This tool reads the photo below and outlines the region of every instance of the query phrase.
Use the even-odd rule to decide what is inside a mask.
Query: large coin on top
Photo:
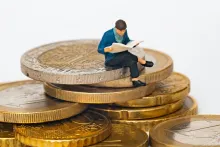
[[[99,143],[92,146],[90,147],[146,147],[148,144],[148,135],[143,131],[134,127],[134,126],[127,125],[113,124],[112,127],[112,132],[110,136],[105,140]]]
[[[138,120],[112,120],[113,123],[122,124],[128,124],[134,126],[138,128],[140,128],[145,131],[149,131],[152,127],[164,121],[180,117],[184,116],[195,115],[196,115],[198,110],[198,106],[196,100],[193,98],[189,96],[187,96],[184,103],[183,107],[179,110],[171,114],[160,117],[148,119]]]
[[[37,123],[58,120],[67,118],[80,113],[86,109],[87,105],[62,101],[45,95],[42,83],[31,80],[26,81],[21,81],[9,83],[0,84],[0,122],[23,123]]]
[[[22,144],[17,140],[15,139],[15,135],[13,129],[13,124],[7,123],[0,123],[0,147],[24,147],[26,146]]]
[[[190,82],[189,78],[182,74],[175,72],[173,72],[168,78],[160,82],[156,83],[156,87],[154,91],[151,95],[146,96],[140,99],[137,99],[128,101],[121,103],[116,103],[117,105],[127,107],[149,107],[161,105],[164,105],[175,102],[184,98],[189,94],[190,90]]]
[[[83,40],[78,40],[58,42],[41,46],[26,52],[21,58],[21,69],[24,74],[29,77],[36,80],[48,82],[48,83],[67,84],[71,85],[78,84],[90,84],[119,79],[130,75],[129,67],[123,68],[118,68],[120,67],[115,68],[105,67],[104,62],[105,60],[103,55],[97,52],[98,45],[100,40],[91,40],[81,39]],[[142,65],[138,64],[139,70],[143,69]]]
[[[143,70],[140,73],[139,79],[147,83],[154,83],[165,79],[170,76],[173,70],[173,62],[172,58],[168,55],[162,52],[161,52],[151,49],[144,48],[145,55],[145,59],[148,61],[152,61],[154,62],[154,66],[149,68],[150,67],[147,67]],[[131,77],[127,77],[125,78],[121,78],[116,80],[104,82],[96,83],[97,84],[92,84],[89,86],[102,87],[132,87]]]
[[[181,117],[183,118],[173,119],[162,123],[157,125],[150,130],[151,146],[154,147],[219,147],[220,145],[220,115],[197,115],[199,116]]]
[[[56,98],[63,100],[74,102],[83,103],[100,103],[98,104],[104,103],[108,103],[123,102],[129,100],[140,98],[147,95],[151,94],[155,88],[155,84],[148,84],[150,85],[134,88],[98,88],[89,86],[75,85],[65,85],[45,83],[44,86],[45,92],[49,95]]]
[[[145,119],[159,117],[172,113],[178,110],[183,106],[184,100],[185,99],[183,99],[176,102],[169,104],[155,107],[145,108],[126,108],[117,106],[103,105],[91,105],[90,108],[91,109],[93,110],[104,114],[110,118],[114,120],[128,120]]]
[[[15,137],[21,142],[26,145],[38,147],[80,147],[92,145],[104,140],[111,134],[111,123],[109,119],[102,115],[96,112],[90,111],[86,111],[86,112],[71,118],[59,121],[52,122],[39,124],[25,125],[15,125]]]

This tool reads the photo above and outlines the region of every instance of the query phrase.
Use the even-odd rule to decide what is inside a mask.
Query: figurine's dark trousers
[[[106,62],[106,66],[115,67],[128,67],[130,68],[131,78],[137,78],[139,75],[139,71],[137,66],[138,58],[138,57],[134,55],[127,51],[125,51],[123,52],[117,53],[115,57],[114,57],[108,61]]]

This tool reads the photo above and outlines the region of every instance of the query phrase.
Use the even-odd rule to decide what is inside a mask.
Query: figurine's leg
[[[142,66],[149,67],[151,67],[155,64],[151,61],[146,61],[146,60],[141,58],[134,55],[129,52],[125,53],[128,54],[129,58],[130,58],[135,61],[139,62]]]
[[[112,59],[106,63],[108,67],[109,66],[117,66],[119,65],[123,67],[129,67],[131,75],[130,75],[132,79],[131,78],[134,87],[145,86],[146,86],[146,83],[142,82],[139,80],[138,79],[139,75],[139,71],[137,65],[138,58],[136,56],[131,58],[131,56],[129,54],[125,53],[121,53],[117,55]]]

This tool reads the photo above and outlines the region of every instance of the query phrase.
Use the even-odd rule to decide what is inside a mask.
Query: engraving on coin
[[[173,127],[168,130],[166,130],[168,134],[167,135],[172,138],[172,139],[185,144],[200,145],[212,145],[212,146],[216,145],[220,145],[220,121],[214,121],[196,120],[198,121],[186,122],[188,123],[179,124]]]
[[[59,99],[69,101],[83,103],[94,103],[98,104],[103,103],[108,103],[123,102],[127,100],[135,99],[140,98],[153,92],[154,88],[155,88],[155,84],[149,84],[149,85],[136,88],[99,88],[87,86],[75,85],[60,85],[56,84],[44,83],[44,88],[46,93],[51,96]]]
[[[160,124],[159,125],[154,127],[150,133],[152,140],[153,138],[153,143],[151,143],[155,146],[163,144],[163,145],[168,146],[174,146],[192,147],[210,146],[208,147],[220,146],[220,115],[197,115],[199,116],[183,117],[178,119],[174,119]],[[160,133],[156,132],[160,129]]]
[[[91,109],[95,111],[99,112],[105,115],[114,120],[114,119],[119,120],[121,119],[126,120],[131,120],[142,119],[153,118],[163,116],[174,112],[178,110],[183,106],[184,100],[184,99],[173,103],[161,106],[146,108],[127,108],[115,106],[105,105],[91,105],[90,108]]]
[[[67,102],[52,98],[46,95],[45,94],[43,88],[43,84],[39,82],[35,81],[27,80],[29,81],[21,81],[10,83],[0,84],[0,113],[1,115],[0,120],[4,122],[21,123],[36,123],[48,121],[52,121],[61,119],[69,117],[80,113],[87,108],[87,105]],[[59,114],[62,113],[62,115]]]
[[[112,127],[112,132],[110,136],[105,140],[99,143],[92,146],[90,147],[146,147],[146,146],[148,142],[148,135],[143,131],[134,127],[129,125],[125,125],[113,124]]]
[[[65,84],[73,85],[76,84],[89,84],[96,83],[113,80],[126,77],[130,75],[129,68],[117,68],[105,67],[104,62],[104,56],[97,52],[98,44],[100,40],[84,39],[80,40],[76,40],[59,42],[57,42],[38,47],[26,52],[21,58],[21,69],[23,73],[33,79],[50,83]],[[144,68],[138,64],[139,70]]]
[[[145,53],[149,56],[149,55],[153,57],[156,61],[154,66],[150,68],[146,68],[140,72],[139,80],[144,81],[147,83],[154,83],[165,79],[170,76],[173,70],[173,62],[171,57],[161,52],[155,50],[149,49],[144,48]],[[93,84],[90,84],[90,86],[101,87],[132,87],[132,83],[130,77],[125,77],[127,78],[123,78],[115,80],[104,82],[97,83]],[[148,60],[147,57],[146,60]]]
[[[111,132],[111,122],[104,116],[96,112],[90,111],[90,110],[83,113],[81,114],[71,118],[59,121],[41,124],[27,125],[19,125],[15,126],[15,128],[16,138],[24,144],[34,146],[40,146],[43,144],[45,144],[41,147],[56,146],[64,146],[69,147],[73,146],[80,147],[86,146],[94,144],[103,140],[109,136]]]
[[[173,72],[168,78],[160,82],[156,83],[156,87],[152,94],[144,97],[140,99],[138,99],[127,101],[123,103],[116,103],[116,105],[128,107],[150,107],[159,105],[163,105],[175,102],[184,98],[189,94],[190,90],[190,82],[189,78],[184,75],[179,73]]]
[[[190,96],[187,96],[185,99],[185,101],[183,107],[179,110],[175,112],[168,115],[163,116],[161,117],[149,119],[137,120],[112,120],[113,123],[120,124],[128,124],[134,126],[138,128],[140,128],[145,131],[149,131],[152,127],[162,122],[172,119],[181,117],[186,116],[196,115],[198,110],[198,106],[196,100]]]

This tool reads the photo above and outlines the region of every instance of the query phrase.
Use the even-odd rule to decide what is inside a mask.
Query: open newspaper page
[[[131,41],[129,42],[125,45],[121,43],[114,43],[110,46],[113,50],[112,49],[111,53],[116,53],[125,51],[130,49],[134,47],[134,45],[137,45],[135,44],[140,43],[144,41]]]

